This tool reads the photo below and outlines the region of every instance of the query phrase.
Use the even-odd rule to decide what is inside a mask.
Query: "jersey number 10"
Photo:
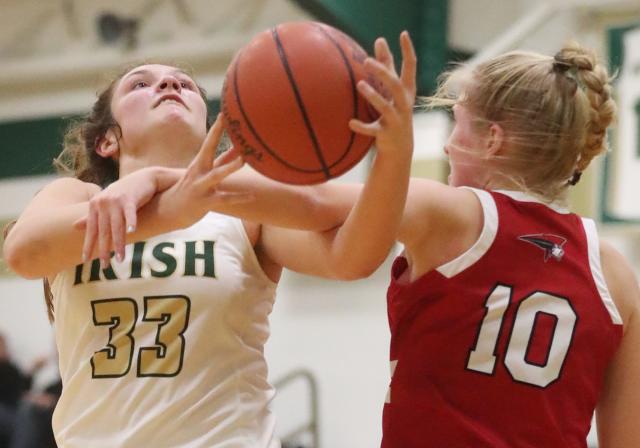
[[[523,299],[518,303],[512,328],[503,361],[506,368],[514,380],[520,382],[544,388],[558,379],[571,344],[577,320],[577,316],[568,299],[544,292],[536,291]],[[493,375],[497,359],[497,345],[503,323],[505,312],[511,303],[513,288],[505,285],[497,285],[490,293],[485,303],[486,312],[478,331],[477,339],[474,347],[469,354],[467,369],[484,374]],[[556,321],[547,351],[546,361],[543,365],[529,362],[526,358],[539,313],[547,315]]]

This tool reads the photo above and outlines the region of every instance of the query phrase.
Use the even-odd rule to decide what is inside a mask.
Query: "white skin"
[[[99,146],[98,152],[107,156],[117,156],[121,177],[148,166],[186,167],[193,159],[206,135],[206,106],[201,97],[197,86],[190,76],[175,68],[161,65],[149,65],[135,68],[125,75],[118,84],[113,94],[112,107],[112,115],[122,131],[122,138],[116,140],[114,130],[110,130]]]
[[[398,238],[404,242],[409,266],[401,279],[410,282],[467,251],[479,237],[483,222],[481,206],[475,194],[456,187],[465,186],[484,188],[490,185],[494,189],[516,189],[503,176],[495,177],[492,162],[492,156],[509,152],[510,148],[504,137],[504,132],[498,124],[479,125],[470,111],[460,104],[454,107],[455,125],[445,147],[451,169],[450,186],[423,180],[412,180]],[[637,423],[637,416],[640,410],[640,291],[635,275],[625,258],[606,242],[600,241],[601,263],[607,285],[622,318],[624,334],[622,343],[607,370],[603,390],[597,405],[596,412],[599,446],[603,448],[624,448],[640,446],[640,427]]]
[[[76,222],[87,227],[85,250],[108,259],[108,250],[121,250],[124,243],[142,239],[194,221],[210,208],[242,217],[266,270],[277,276],[280,266],[327,277],[350,278],[367,275],[386,256],[386,250],[376,252],[373,242],[389,243],[389,235],[403,243],[409,266],[401,280],[410,282],[467,251],[479,237],[483,223],[482,209],[476,195],[460,186],[515,189],[493,174],[492,157],[510,150],[502,129],[498,124],[476,125],[471,112],[461,105],[454,107],[455,126],[445,148],[451,167],[450,185],[423,179],[412,179],[399,223],[391,219],[382,230],[371,223],[382,222],[380,216],[373,221],[377,204],[393,205],[394,195],[371,180],[364,186],[327,183],[316,187],[291,188],[269,182],[244,169],[228,176],[237,167],[233,152],[219,160],[212,171],[213,153],[219,137],[219,126],[214,126],[200,152],[184,174],[170,170],[150,175],[147,168],[125,178],[100,193],[94,188],[77,199],[77,208],[43,227],[35,225],[61,206],[54,195],[47,195],[36,205],[48,209],[43,213],[30,206],[9,236],[5,245],[5,258],[14,269],[23,275],[37,277],[57,272],[79,262],[84,233],[77,230],[69,231],[70,224]],[[640,295],[636,278],[625,259],[609,245],[601,241],[601,261],[606,281],[623,321],[624,335],[622,345],[609,367],[597,409],[600,448],[626,448],[640,445],[640,427],[635,420],[640,408]],[[392,58],[383,40],[376,41],[376,60],[368,59],[366,64],[392,94],[391,102],[382,98],[363,82],[357,87],[382,114],[381,119],[374,124],[352,123],[352,129],[375,137],[380,156],[397,154],[412,138],[410,115],[415,86],[409,79],[416,66],[404,36],[402,40],[404,69],[400,77],[394,74]],[[59,221],[66,225],[67,238],[51,239],[40,234]],[[153,178],[152,188],[147,188],[148,198],[143,195],[132,196],[125,180],[136,186],[150,184],[145,176]],[[163,226],[160,218],[173,216],[173,208],[185,211],[182,222]],[[253,200],[246,203],[247,197],[221,196],[221,187],[228,192],[251,192]],[[351,236],[350,229],[364,237],[357,246],[347,244],[359,240]],[[292,231],[276,225],[317,231]],[[125,236],[124,229],[135,225],[135,231]],[[371,264],[367,264],[358,256],[362,252]],[[373,168],[372,177],[378,173],[381,163]],[[375,207],[367,208],[367,199],[371,199]],[[97,239],[99,250],[91,251]],[[47,208],[43,199],[54,202]],[[390,177],[388,187],[397,184]],[[317,251],[322,255],[316,258],[311,253]],[[44,244],[33,245],[33,239]],[[282,209],[281,203],[292,205]],[[333,231],[317,232],[335,227]]]
[[[359,91],[381,115],[374,123],[351,122],[352,130],[376,138],[377,154],[365,186],[328,183],[312,187],[293,187],[269,180],[242,166],[237,151],[230,151],[213,161],[222,131],[220,118],[205,136],[205,105],[189,77],[169,66],[149,65],[138,67],[124,76],[116,87],[111,101],[112,112],[122,131],[111,129],[97,145],[97,154],[118,160],[121,178],[102,191],[95,185],[72,179],[60,179],[47,186],[34,198],[18,220],[5,241],[4,257],[15,272],[27,278],[54,277],[59,272],[97,255],[105,265],[109,262],[111,249],[120,260],[126,244],[190,225],[211,209],[240,216],[263,267],[272,279],[277,280],[282,266],[304,273],[333,278],[359,278],[370,274],[385,258],[395,239],[406,197],[413,145],[412,114],[415,91],[416,58],[407,32],[400,39],[403,57],[401,75],[396,73],[388,46],[382,38],[376,42],[376,59],[368,58],[366,67],[392,96],[384,98],[363,80],[358,85]]]

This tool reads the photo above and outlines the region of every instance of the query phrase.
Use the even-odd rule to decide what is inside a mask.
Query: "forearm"
[[[185,169],[174,168],[156,167],[144,168],[152,174],[152,182],[154,182],[156,194],[163,192],[175,184],[185,172]]]
[[[407,195],[411,159],[410,154],[378,154],[375,159],[367,182],[362,190],[359,198],[346,220],[336,234],[332,243],[331,252],[332,263],[343,272],[352,273],[353,277],[368,276],[384,261],[395,241],[402,217]],[[382,159],[390,156],[389,160]]]
[[[361,187],[360,185],[331,182],[309,186],[300,186],[288,185],[271,180],[246,167],[230,176],[220,184],[220,190],[227,192],[250,192],[253,198],[250,202],[230,203],[232,204],[218,203],[211,207],[213,211],[238,217],[245,220],[268,225],[301,230],[324,231],[337,227],[344,222],[357,198]]]

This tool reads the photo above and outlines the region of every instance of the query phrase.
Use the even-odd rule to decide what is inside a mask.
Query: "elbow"
[[[364,279],[372,275],[375,269],[362,269],[356,270],[345,271],[335,278],[341,280],[348,281],[352,281]]]
[[[333,271],[331,276],[337,280],[353,281],[370,277],[378,268],[382,262],[372,262],[369,260],[366,262],[358,263],[348,262],[348,259],[346,263],[335,263]]]
[[[37,279],[43,277],[39,272],[35,272],[33,268],[35,264],[33,258],[29,256],[29,251],[20,245],[16,238],[8,237],[3,244],[3,259],[11,271],[20,276],[27,279]]]
[[[349,209],[346,212],[335,209],[335,197],[328,192],[330,191],[324,183],[318,185],[308,186],[305,190],[305,197],[304,202],[306,205],[306,212],[312,223],[310,230],[321,232],[329,232],[335,230],[345,222]],[[341,214],[344,212],[344,216]]]

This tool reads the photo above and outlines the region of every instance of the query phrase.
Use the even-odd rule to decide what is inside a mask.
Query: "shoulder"
[[[613,300],[618,308],[623,322],[626,327],[631,317],[640,311],[640,291],[637,278],[627,259],[610,244],[604,241],[600,241],[600,251],[601,265],[606,282]]]
[[[404,216],[404,220],[406,225],[404,237],[409,238],[418,234],[427,232],[431,233],[435,230],[447,230],[451,224],[461,225],[472,224],[482,219],[482,209],[478,197],[471,189],[452,187],[438,182],[425,179],[411,179]]]
[[[479,196],[472,189],[451,187],[438,182],[423,179],[412,179],[399,236],[400,241],[404,244],[413,261],[418,261],[424,267],[418,270],[428,270],[454,258],[472,246],[480,235],[484,221],[483,207]]]
[[[47,185],[37,193],[36,197],[56,198],[60,200],[70,200],[85,201],[90,199],[96,194],[101,191],[101,188],[95,184],[82,181],[75,178],[64,177],[55,180]]]

